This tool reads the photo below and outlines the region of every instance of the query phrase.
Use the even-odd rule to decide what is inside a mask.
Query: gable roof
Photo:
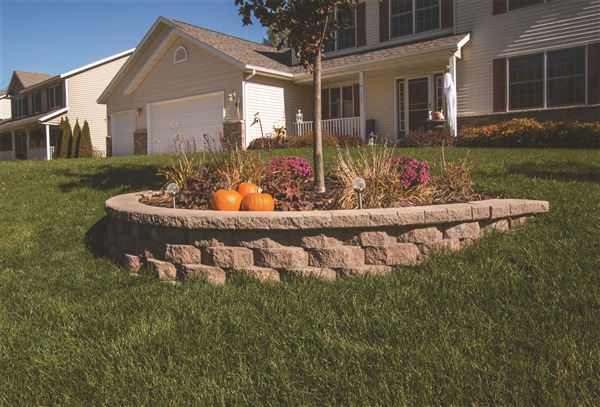
[[[11,89],[15,86],[15,81],[18,80],[23,88],[25,89],[38,84],[46,81],[55,77],[56,75],[38,73],[15,70],[12,77],[6,92],[10,93]]]

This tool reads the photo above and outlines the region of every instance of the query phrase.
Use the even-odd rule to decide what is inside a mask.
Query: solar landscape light
[[[166,190],[167,193],[172,196],[172,201],[174,210],[176,207],[175,196],[180,190],[179,186],[175,183],[171,183],[167,185]]]
[[[354,191],[358,194],[359,204],[358,209],[362,209],[362,193],[365,189],[366,187],[366,183],[364,179],[360,177],[356,177],[352,182],[352,186]]]

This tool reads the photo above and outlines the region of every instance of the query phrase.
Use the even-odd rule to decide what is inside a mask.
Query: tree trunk
[[[314,121],[313,132],[314,138],[313,142],[314,158],[314,171],[315,175],[314,186],[315,191],[320,193],[325,192],[324,168],[323,159],[322,134],[322,119],[321,115],[322,109],[321,102],[321,63],[322,55],[320,50],[319,50],[315,60],[313,73],[314,111]]]

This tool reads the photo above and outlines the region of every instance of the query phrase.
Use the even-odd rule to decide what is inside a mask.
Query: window
[[[513,58],[509,60],[509,110],[552,107],[571,105],[585,104],[586,74],[585,68],[586,60],[584,47],[574,48]]]
[[[27,97],[21,97],[23,98],[15,99],[13,102],[13,116],[16,118],[27,116],[28,112],[27,111]]]
[[[11,133],[4,133],[0,134],[0,151],[12,151],[12,137]]]
[[[174,62],[175,64],[187,61],[188,59],[188,54],[187,50],[184,46],[180,46],[175,50],[174,57]]]
[[[350,85],[339,88],[332,88],[328,91],[330,92],[329,97],[330,118],[334,119],[337,118],[343,118],[354,117],[354,97],[353,86]]]
[[[444,75],[434,75],[435,89],[435,111],[441,111],[444,107],[444,101],[445,97],[444,88]]]
[[[46,139],[44,134],[40,128],[34,128],[36,129],[31,129],[29,133],[29,148],[32,149],[38,148],[42,148],[46,147]]]
[[[59,107],[61,107],[62,103],[62,86],[59,84],[53,86],[48,89],[48,107],[49,109],[53,109]]]
[[[390,0],[390,23],[391,37],[393,38],[405,36],[428,31],[440,29],[440,0]]]
[[[531,6],[545,3],[553,1],[554,0],[508,0],[508,10],[513,10],[517,9]]]
[[[33,94],[33,113],[36,114],[40,113],[41,111],[41,92],[36,92],[34,93]]]
[[[336,11],[336,18],[344,28],[342,30],[335,33],[335,39],[328,41],[325,46],[325,52],[329,52],[339,50],[356,47],[356,27],[355,23],[356,19],[356,9],[353,9],[352,14],[352,21],[341,21],[341,15],[340,17]]]

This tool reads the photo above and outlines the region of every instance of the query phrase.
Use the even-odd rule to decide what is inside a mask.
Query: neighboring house
[[[427,129],[428,111],[446,109],[442,78],[448,65],[458,93],[458,125],[500,121],[519,116],[572,120],[598,120],[600,42],[598,37],[600,4],[597,0],[504,0],[495,1],[443,0],[368,0],[359,4],[355,12],[355,24],[337,35],[336,40],[327,44],[323,70],[323,127],[331,133],[364,135],[374,129],[382,139],[395,144],[407,131]],[[220,138],[246,146],[261,134],[260,126],[252,123],[260,117],[264,134],[283,126],[293,133],[308,131],[312,125],[312,75],[295,62],[293,54],[180,22],[160,17],[142,40],[132,56],[99,98],[107,107],[113,155],[152,154],[174,151],[173,135],[180,134],[185,139],[195,138],[197,149],[219,148]],[[295,123],[298,110],[303,113],[304,123]]]
[[[106,155],[106,124],[107,120],[106,107],[96,102],[99,95],[133,52],[131,50],[110,57],[60,75],[51,75],[19,71],[14,72],[6,93],[11,102],[11,111],[12,119],[0,123],[0,160],[25,159],[52,159],[58,151],[54,151],[60,137],[59,125],[61,118],[68,118],[72,127],[79,120],[80,126],[87,120],[94,149],[98,155]]]
[[[0,92],[0,123],[6,120],[11,118],[11,102],[7,95],[4,93]]]

